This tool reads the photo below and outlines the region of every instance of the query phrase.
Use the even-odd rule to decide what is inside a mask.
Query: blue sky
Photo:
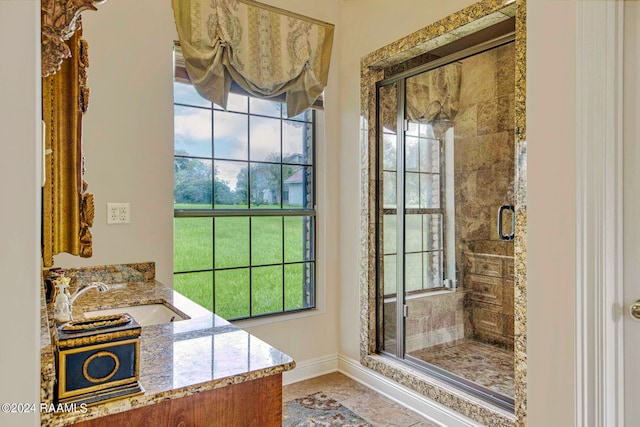
[[[236,112],[247,112],[246,97],[230,94],[226,111],[176,106],[174,126],[175,150],[185,150],[189,155],[211,158],[212,154],[211,142],[211,115],[215,114],[215,157],[239,161],[216,161],[219,178],[228,182],[231,188],[235,190],[237,173],[246,165],[247,160],[258,161],[264,160],[268,154],[280,152],[281,129],[279,120],[266,117],[250,117]],[[285,121],[283,125],[283,147],[285,155],[302,152],[303,126],[298,123]],[[191,86],[182,84],[174,85],[176,102],[199,106],[207,107],[211,104],[199,96]],[[252,99],[252,110],[264,114],[280,116],[280,104],[272,102]],[[247,120],[251,120],[251,130],[249,134]],[[248,153],[249,139],[251,143],[251,152]]]

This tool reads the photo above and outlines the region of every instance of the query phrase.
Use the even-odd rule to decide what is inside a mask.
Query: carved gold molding
[[[65,44],[71,53],[70,58],[62,63],[60,69],[53,75],[42,79],[42,112],[45,125],[45,147],[50,153],[45,161],[46,180],[43,188],[42,211],[43,215],[42,232],[42,244],[43,266],[48,267],[53,266],[53,255],[64,252],[83,257],[92,257],[92,236],[89,228],[93,225],[95,208],[93,195],[87,192],[88,185],[84,178],[84,159],[82,151],[82,118],[88,107],[89,91],[87,84],[87,69],[88,64],[87,43],[82,38],[82,28],[79,20],[77,30]]]
[[[107,0],[42,0],[41,5],[41,39],[42,47],[41,51],[42,63],[42,78],[55,74],[60,68],[62,61],[71,56],[71,52],[68,46],[65,42],[72,37],[76,30],[76,24],[81,12],[88,10],[97,10],[96,6],[105,2]]]

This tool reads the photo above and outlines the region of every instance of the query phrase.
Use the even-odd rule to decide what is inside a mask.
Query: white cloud
[[[181,108],[175,111],[174,130],[176,141],[181,141],[178,148],[184,147],[190,154],[209,157],[210,153],[210,145],[206,145],[211,139],[211,111],[198,108]],[[248,135],[247,116],[242,114],[216,112],[217,116],[214,128],[215,137],[218,142],[216,146],[216,157],[220,156],[247,161],[247,141]],[[251,160],[264,160],[268,154],[280,151],[280,121],[275,119],[251,118]],[[231,188],[235,189],[238,173],[247,163],[241,162],[216,161],[219,178],[229,183]],[[285,126],[289,139],[302,138],[302,127]],[[286,155],[292,153],[296,144],[288,144],[284,147]]]
[[[211,112],[203,109],[189,108],[190,109],[182,108],[176,112],[174,123],[174,133],[176,137],[180,137],[186,141],[195,140],[210,140],[211,136]]]

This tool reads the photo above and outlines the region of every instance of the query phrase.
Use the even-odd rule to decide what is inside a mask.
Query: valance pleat
[[[201,96],[225,108],[232,80],[252,95],[263,98],[271,98],[285,93],[288,117],[296,116],[311,106],[322,93],[327,83],[334,29],[333,25],[271,7],[260,3],[244,0],[172,0],[177,29],[187,72],[192,83]]]
[[[459,110],[461,81],[461,63],[455,62],[416,75],[406,79],[405,92],[405,104],[404,119],[414,122],[435,125],[444,119],[454,120]],[[397,132],[397,115],[398,109],[396,84],[382,87],[379,98],[380,125],[392,132]]]
[[[407,79],[406,88],[406,97],[407,101],[406,110],[406,115],[409,120],[414,121],[431,122],[441,112],[447,115],[450,119],[454,119],[459,109],[459,105],[461,78],[461,63],[452,63]]]

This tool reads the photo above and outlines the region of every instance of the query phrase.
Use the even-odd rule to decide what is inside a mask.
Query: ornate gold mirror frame
[[[82,38],[80,13],[86,10],[97,10],[96,6],[106,0],[43,0],[41,4],[42,82],[43,149],[46,154],[43,160],[45,170],[44,175],[42,208],[42,248],[43,266],[48,267],[53,266],[53,255],[64,252],[89,258],[92,254],[92,238],[89,228],[93,225],[94,211],[93,195],[86,192],[87,184],[83,177],[84,170],[82,148],[82,117],[88,108],[89,89],[86,84],[88,63],[87,44]]]

